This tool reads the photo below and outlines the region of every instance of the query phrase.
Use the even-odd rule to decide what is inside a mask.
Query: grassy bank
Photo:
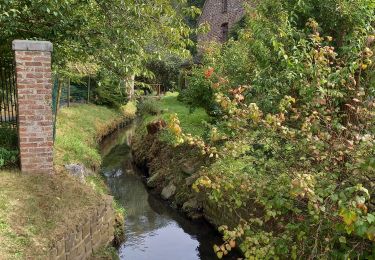
[[[57,121],[57,125],[55,145],[55,165],[58,167],[62,166],[68,163],[80,163],[91,169],[98,169],[101,163],[100,154],[98,150],[98,142],[105,136],[116,128],[121,122],[134,118],[135,114],[134,105],[127,105],[122,112],[103,107],[92,105],[81,105],[74,107],[60,109]]]
[[[145,125],[150,122],[158,118],[161,118],[165,120],[169,120],[170,116],[176,113],[180,121],[182,127],[185,133],[189,133],[193,135],[203,135],[205,127],[202,123],[204,121],[209,121],[209,117],[203,109],[199,108],[192,111],[184,104],[178,101],[178,92],[171,93],[169,92],[163,97],[158,100],[150,101],[145,101],[152,103],[148,106],[152,107],[149,112],[154,112],[154,114],[160,112],[160,114],[156,115],[145,114],[144,118],[142,131],[145,131]]]
[[[74,228],[74,224],[85,217],[98,203],[101,197],[98,193],[93,191],[89,186],[80,184],[75,180],[67,176],[59,175],[52,176],[38,175],[25,175],[18,172],[4,171],[0,173],[0,259],[36,259],[40,256],[45,256],[51,245],[51,241],[61,238],[61,236],[68,228]]]
[[[142,167],[147,167],[150,177],[147,184],[156,193],[161,194],[163,189],[168,186],[174,185],[176,188],[176,193],[170,198],[170,202],[181,208],[190,216],[194,218],[202,215],[202,211],[203,197],[200,198],[192,189],[193,182],[198,178],[197,174],[201,167],[209,164],[209,160],[196,148],[187,144],[176,145],[165,138],[168,134],[167,131],[162,131],[155,135],[148,135],[146,128],[147,124],[158,119],[163,119],[169,121],[171,115],[176,114],[179,119],[181,127],[184,133],[195,135],[204,136],[206,127],[204,122],[208,122],[210,119],[203,109],[191,110],[177,99],[177,93],[173,93],[167,95],[156,101],[152,101],[152,105],[146,104],[140,106],[146,106],[153,115],[147,114],[144,117],[144,121],[137,132],[137,134],[132,146],[135,162]],[[156,109],[149,109],[153,107],[158,108],[160,113],[155,115]]]
[[[55,166],[58,172],[54,176],[36,175],[24,175],[16,171],[0,171],[0,259],[36,259],[45,256],[54,241],[60,238],[64,233],[90,214],[102,199],[103,188],[100,178],[94,176],[87,182],[94,185],[82,184],[63,171],[64,164],[75,163],[80,163],[91,169],[96,169],[100,166],[101,160],[97,145],[101,138],[113,130],[120,122],[135,116],[135,105],[127,105],[121,112],[102,107],[91,105],[82,105],[74,107],[62,109],[58,115],[57,136],[55,143]]]

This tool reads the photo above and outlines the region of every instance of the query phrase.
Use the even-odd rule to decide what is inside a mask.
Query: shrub
[[[194,67],[192,73],[188,80],[188,88],[182,90],[179,96],[178,95],[178,100],[185,103],[193,110],[198,107],[201,107],[205,109],[207,113],[211,116],[215,116],[219,111],[217,111],[217,107],[214,101],[214,93],[211,88],[210,81],[206,77],[203,69],[199,67]],[[210,71],[210,68],[206,69]]]
[[[18,162],[18,150],[10,150],[0,147],[0,170],[1,168],[14,167]]]
[[[137,111],[137,107],[135,101],[130,101],[125,105],[121,106],[121,110],[126,119],[134,119],[136,116]]]
[[[139,112],[143,114],[156,115],[161,113],[161,109],[160,109],[158,104],[154,99],[150,98],[143,101],[144,102],[139,103],[138,108]]]
[[[230,42],[220,50],[209,48],[203,66],[192,72],[189,88],[183,98],[207,109],[207,99],[218,105],[220,112],[207,140],[182,133],[177,134],[184,141],[197,146],[211,159],[212,165],[201,171],[201,176],[194,186],[197,192],[202,192],[221,209],[228,209],[238,220],[238,226],[229,226],[226,222],[220,229],[226,242],[214,249],[220,258],[239,243],[247,259],[289,258],[294,259],[317,259],[372,258],[375,239],[375,185],[373,179],[375,175],[375,134],[374,77],[375,25],[374,2],[365,0],[345,1],[328,0],[284,1],[266,0],[260,2],[240,34],[238,42]],[[240,54],[241,49],[243,57],[228,60],[225,53]],[[234,69],[238,64],[238,73]]]
[[[93,90],[93,94],[94,98],[93,99],[94,103],[100,105],[104,105],[113,108],[120,108],[122,105],[127,103],[128,99],[128,94],[127,94],[124,81],[119,80],[115,77],[109,72],[105,70],[103,70],[98,73],[96,80],[96,85]]]
[[[15,167],[18,161],[18,137],[16,129],[9,127],[0,127],[0,168],[5,167]]]

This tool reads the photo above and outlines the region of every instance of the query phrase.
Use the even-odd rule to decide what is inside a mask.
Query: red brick
[[[39,172],[52,173],[53,169],[53,145],[52,108],[51,110],[52,96],[51,63],[51,55],[49,52],[31,51],[16,51],[15,55],[16,59],[17,83],[19,110],[19,141],[20,145],[21,165],[22,171],[28,173],[34,173]]]
[[[51,61],[50,57],[41,56],[37,56],[31,59],[34,61],[38,62],[42,61],[41,62],[47,61],[49,62]]]
[[[24,65],[27,66],[32,66],[39,67],[43,66],[43,63],[41,62],[25,62]]]
[[[18,56],[17,59],[19,61],[31,61],[34,59],[30,56]]]
[[[26,78],[30,78],[41,79],[44,77],[43,73],[40,73],[34,72],[32,73],[28,73],[26,74]]]
[[[219,0],[206,0],[203,10],[198,22],[200,24],[208,23],[210,26],[210,31],[207,33],[198,35],[198,43],[201,47],[205,42],[216,41],[223,42],[222,33],[222,25],[227,23],[229,31],[233,26],[237,22],[243,17],[245,11],[244,6],[244,2],[253,2],[255,1],[241,0],[234,0],[228,1],[227,12],[223,12],[223,1]]]

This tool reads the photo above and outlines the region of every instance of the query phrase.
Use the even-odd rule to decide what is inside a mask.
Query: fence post
[[[88,81],[88,85],[87,100],[88,105],[90,102],[90,96],[91,82],[91,76],[89,75]]]
[[[33,41],[15,40],[13,43],[13,50],[15,51],[16,73],[16,78],[18,98],[18,104],[19,140],[21,168],[22,172],[27,173],[53,173],[53,127],[52,104],[52,90],[51,67],[51,53],[53,48],[51,42],[41,41]]]
[[[71,91],[71,87],[70,83],[71,85],[70,78],[68,78],[68,84],[67,99],[67,107],[70,107],[70,101]]]

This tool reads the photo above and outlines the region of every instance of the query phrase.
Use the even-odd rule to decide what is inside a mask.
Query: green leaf
[[[343,244],[346,244],[346,238],[344,236],[340,236],[342,237],[339,237],[339,242]]]
[[[368,214],[367,217],[368,224],[369,222],[370,224],[374,222],[375,222],[375,215],[371,214]]]

